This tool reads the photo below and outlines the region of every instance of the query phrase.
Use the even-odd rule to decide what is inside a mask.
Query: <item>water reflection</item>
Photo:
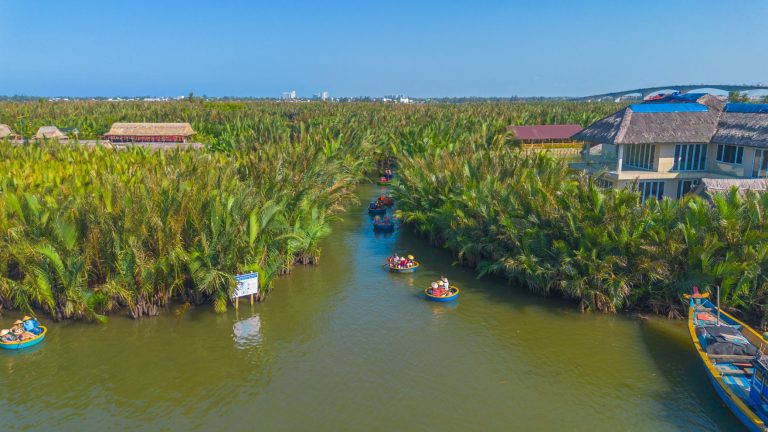
[[[248,349],[260,345],[262,341],[261,324],[261,319],[259,313],[251,317],[235,322],[233,326],[233,334],[236,347],[240,349]]]
[[[395,233],[396,232],[383,232],[375,231],[374,229],[374,237],[377,239],[388,239],[393,237]]]

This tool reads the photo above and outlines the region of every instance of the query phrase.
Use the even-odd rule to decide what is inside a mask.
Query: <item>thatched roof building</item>
[[[193,136],[195,132],[189,123],[114,123],[107,134],[103,137],[113,142],[186,142],[189,137]]]
[[[750,190],[760,193],[765,193],[768,189],[768,179],[722,179],[702,178],[698,186],[692,192],[711,200],[714,194],[728,193],[734,186],[742,197]]]
[[[4,124],[0,124],[0,140],[5,139],[13,139],[17,137],[17,135],[13,133],[13,132],[8,125]]]
[[[596,122],[573,136],[575,140],[612,144],[677,143],[709,143],[716,131],[723,108],[723,102],[710,95],[692,94],[690,95],[679,95],[674,99],[661,99],[657,101],[631,105]]]
[[[52,139],[63,140],[68,139],[67,135],[60,131],[57,127],[53,126],[44,126],[40,128],[34,136],[35,139]]]
[[[748,104],[732,103],[727,105],[720,119],[717,131],[713,137],[712,142],[717,144],[740,145],[762,148],[768,148],[768,105],[760,104]]]

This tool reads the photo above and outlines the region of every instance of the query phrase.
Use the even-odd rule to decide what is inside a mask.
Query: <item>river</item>
[[[654,318],[645,320],[623,315],[580,314],[573,303],[533,296],[496,278],[477,279],[471,270],[453,266],[450,253],[431,247],[405,229],[388,236],[374,236],[367,214],[357,207],[344,216],[324,242],[320,266],[296,268],[290,276],[278,279],[269,300],[252,306],[242,300],[239,311],[218,315],[209,307],[197,307],[180,314],[173,308],[159,317],[135,320],[113,315],[106,324],[48,322],[50,334],[42,344],[25,352],[0,352],[0,429],[25,431],[158,430],[294,431],[497,430],[639,431],[742,430],[740,425],[717,398],[695,356],[684,323]],[[422,288],[442,274],[461,287],[461,297],[454,305],[431,303],[423,299]],[[387,273],[382,264],[391,252],[414,253],[423,267],[412,275]],[[361,187],[362,197],[376,196],[374,187]],[[3,323],[16,317],[5,313]]]

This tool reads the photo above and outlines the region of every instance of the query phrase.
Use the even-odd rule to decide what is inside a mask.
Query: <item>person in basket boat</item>
[[[378,201],[372,202],[371,202],[369,206],[369,210],[380,210],[386,207],[383,203],[377,200]]]
[[[436,297],[447,297],[451,295],[450,289],[445,286],[440,280],[436,282],[432,282],[431,287],[428,291],[429,294]]]
[[[384,195],[382,195],[377,198],[376,204],[381,207],[385,207],[389,205],[393,204],[393,199]]]
[[[399,269],[404,269],[411,268],[415,266],[414,258],[413,255],[409,255],[406,257],[400,257],[396,252],[394,255],[387,258],[387,262],[391,267]]]
[[[391,169],[387,168],[384,173],[384,175],[383,177],[388,181],[392,179],[393,177],[393,173]]]
[[[37,320],[26,315],[22,320],[15,321],[13,326],[9,329],[4,329],[0,331],[0,341],[7,342],[26,341],[32,339],[41,334],[43,330],[40,326]]]

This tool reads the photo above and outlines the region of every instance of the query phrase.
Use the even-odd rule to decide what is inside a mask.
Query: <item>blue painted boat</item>
[[[383,207],[374,209],[369,207],[368,209],[368,213],[372,215],[381,215],[386,214],[386,207]]]
[[[420,265],[419,262],[414,260],[413,263],[414,264],[412,267],[408,267],[402,268],[394,266],[390,264],[389,267],[390,272],[399,273],[410,273],[414,272],[418,269]]]
[[[373,227],[374,231],[381,232],[393,232],[395,228],[395,224],[393,222],[387,223],[378,223],[374,222]]]
[[[725,404],[742,423],[751,431],[766,432],[768,419],[768,376],[768,358],[762,350],[768,343],[758,332],[720,309],[706,298],[707,294],[695,294],[690,298],[688,327],[694,346],[703,364],[706,375]]]
[[[8,350],[18,350],[34,346],[38,344],[43,341],[47,333],[47,327],[41,325],[40,327],[43,331],[38,335],[34,338],[21,342],[22,341],[10,342],[0,342],[0,348]]]
[[[429,288],[425,289],[424,292],[428,300],[436,302],[449,302],[455,300],[459,297],[459,292],[460,292],[459,288],[455,286],[451,286],[450,289],[451,294],[448,296],[435,296],[429,293]]]

